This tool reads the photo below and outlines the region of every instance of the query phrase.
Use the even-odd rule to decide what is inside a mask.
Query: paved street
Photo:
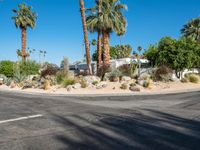
[[[195,92],[179,94],[149,96],[145,96],[103,97],[88,97],[46,96],[38,95],[36,96],[23,94],[0,92],[0,150],[138,150],[200,150],[200,92]]]

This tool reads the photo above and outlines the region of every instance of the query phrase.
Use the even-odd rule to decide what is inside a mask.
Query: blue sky
[[[83,37],[81,21],[79,9],[79,0],[6,0],[0,0],[0,60],[10,59],[11,60],[17,60],[16,49],[21,48],[21,31],[15,28],[14,24],[11,18],[13,16],[12,9],[17,7],[18,3],[24,2],[29,5],[33,5],[33,10],[38,13],[37,27],[33,30],[28,29],[27,42],[27,47],[33,48],[39,50],[46,50],[47,52],[46,60],[50,62],[59,64],[63,56],[68,56],[71,62],[83,59],[84,52],[82,44],[83,42]],[[127,0],[121,0],[121,2],[128,5],[128,12],[124,13],[128,21],[128,25],[127,32],[122,41],[125,44],[130,44],[135,50],[140,44],[143,48],[147,48],[149,44],[156,43],[162,36],[171,36],[175,38],[180,38],[180,28],[192,18],[200,17],[200,0]],[[120,43],[119,37],[118,37],[113,33],[111,36],[111,45],[115,45]],[[91,7],[94,0],[85,0],[86,7]],[[31,58],[38,60],[38,53],[35,53]],[[96,38],[96,34],[89,34],[90,39]],[[96,48],[91,47],[92,52]]]

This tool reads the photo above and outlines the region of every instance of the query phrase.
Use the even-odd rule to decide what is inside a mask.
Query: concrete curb
[[[48,96],[59,97],[57,96],[64,97],[116,97],[133,96],[146,96],[167,95],[171,95],[184,93],[199,92],[200,92],[200,88],[196,88],[198,89],[189,89],[173,91],[161,92],[151,92],[153,93],[147,92],[143,92],[135,93],[137,92],[129,93],[120,93],[104,94],[73,94],[66,94],[50,93],[34,92],[21,91],[17,90],[1,90],[0,88],[0,92],[3,92],[11,94],[20,94],[40,96]]]

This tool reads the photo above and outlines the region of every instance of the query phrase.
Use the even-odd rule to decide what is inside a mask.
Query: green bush
[[[65,88],[70,85],[74,85],[76,83],[75,79],[67,78],[65,78],[62,83],[63,84],[63,88],[64,86]]]
[[[0,64],[0,74],[3,74],[7,77],[13,77],[14,72],[13,68],[14,62],[10,61],[6,61],[8,60],[4,61],[1,61]]]
[[[36,61],[28,60],[24,63],[22,62],[19,63],[20,73],[24,75],[28,75],[26,76],[31,75],[35,75],[39,73],[40,66]]]

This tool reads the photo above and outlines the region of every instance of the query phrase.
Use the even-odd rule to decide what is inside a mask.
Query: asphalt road
[[[178,94],[150,96],[146,96],[102,97],[77,97],[37,95],[37,96],[13,93],[0,92],[0,150],[138,150],[200,150],[200,92],[195,92]]]

